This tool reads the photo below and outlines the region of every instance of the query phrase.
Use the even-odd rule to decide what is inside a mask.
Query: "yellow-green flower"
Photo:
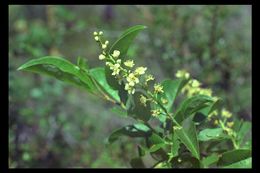
[[[107,45],[106,44],[102,44],[102,49],[106,49],[107,47]]]
[[[155,79],[153,76],[154,75],[147,75],[146,74],[145,79],[146,82],[151,81]]]
[[[133,60],[128,60],[124,62],[124,65],[131,68],[135,65]]]
[[[218,119],[217,121],[216,119],[214,122],[214,125],[218,125],[219,123]]]
[[[164,91],[163,90],[163,86],[159,84],[155,84],[154,87],[154,93],[157,93],[155,94],[159,93],[163,93]]]
[[[168,100],[164,98],[161,98],[161,100],[163,104],[167,104],[168,102]]]
[[[187,79],[191,76],[190,75],[187,71],[183,70],[178,70],[175,76],[178,78],[183,78]]]
[[[112,55],[114,58],[118,58],[120,54],[120,51],[118,50],[114,50]]]
[[[97,41],[100,39],[98,38],[100,37],[96,36],[93,38]]]
[[[143,95],[141,95],[140,98],[140,102],[146,107],[147,98]]]
[[[140,67],[136,68],[134,73],[137,75],[140,75],[144,74],[147,69],[147,67]]]
[[[113,63],[109,64],[110,68],[113,72],[112,75],[118,75],[120,71],[120,64],[116,63],[117,64],[111,64]]]
[[[135,73],[130,73],[127,77],[126,79],[130,86],[134,86],[135,84],[139,83],[139,79],[133,74]]]
[[[193,78],[190,82],[192,87],[199,87],[201,84],[198,80],[194,79]]]
[[[100,30],[99,35],[103,35],[103,32],[101,31]]]
[[[207,95],[208,96],[212,96],[212,90],[210,89],[200,89],[199,94]]]
[[[232,113],[231,113],[225,109],[222,109],[221,114],[223,117],[227,118],[231,118],[232,117]]]
[[[231,128],[234,124],[234,122],[227,122],[227,126]]]
[[[93,35],[96,36],[99,34],[95,31],[94,33],[93,31]]]
[[[121,61],[123,60],[119,59],[115,61],[119,64],[121,64]]]
[[[128,94],[134,94],[135,93],[135,89],[132,85],[131,87],[128,83],[126,83],[125,88],[126,91],[128,91]]]
[[[154,109],[156,110],[151,110],[151,112],[152,116],[156,117],[161,113],[161,109]]]
[[[106,57],[102,54],[99,55],[99,60],[104,60]]]

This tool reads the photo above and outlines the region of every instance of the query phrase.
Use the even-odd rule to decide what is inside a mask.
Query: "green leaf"
[[[187,126],[187,128],[181,127],[183,128],[174,130],[178,137],[181,141],[187,148],[192,154],[194,157],[200,160],[200,156],[198,140],[197,139],[196,128],[194,124],[190,118],[189,118],[184,121],[184,122]]]
[[[250,137],[248,138],[250,141],[251,137],[251,133],[250,135],[247,135],[252,128],[252,126],[251,122],[243,122],[237,133],[237,139],[239,146],[243,144],[242,143],[246,140],[243,140],[247,137]]]
[[[50,56],[46,56],[48,57],[44,57],[36,59],[31,60],[19,67],[18,70],[21,70],[33,72],[46,75],[57,78],[58,79],[65,82],[72,84],[81,88],[83,88],[90,92],[92,92],[96,90],[96,89],[88,73],[81,71],[79,67],[64,59],[60,57]]]
[[[208,103],[208,106],[202,109],[198,112],[195,115],[193,119],[193,121],[197,123],[201,123],[203,121],[207,118],[209,114],[221,107],[222,104],[222,100],[218,98],[217,100],[213,101],[210,103]]]
[[[252,157],[248,158],[244,160],[242,160],[240,161],[227,166],[224,166],[224,168],[252,168]]]
[[[126,118],[127,117],[127,113],[125,109],[124,109],[120,106],[115,106],[111,108],[110,111],[114,113],[120,117]]]
[[[229,136],[225,134],[222,128],[215,128],[213,129],[205,129],[199,132],[198,136],[198,140],[203,141],[216,140],[229,139]]]
[[[240,162],[251,157],[251,150],[247,149],[237,149],[223,153],[218,162],[217,165],[223,167],[229,166],[235,164],[241,165],[241,163],[238,163],[236,162]],[[247,163],[249,162],[247,161],[246,161]]]
[[[136,119],[144,121],[148,121],[150,119],[151,115],[151,107],[149,103],[145,106],[140,102],[140,97],[142,93],[138,91],[137,92],[129,97],[129,106],[127,106],[128,110],[128,115]]]
[[[146,28],[146,26],[141,25],[137,25],[130,28],[123,32],[123,33],[115,42],[111,47],[109,51],[109,54],[112,54],[114,50],[119,50],[120,52],[120,59],[124,60],[128,50],[134,39],[140,31]],[[106,72],[106,77],[109,85],[114,89],[119,89],[120,87],[117,80],[111,75],[112,73],[112,72],[107,66],[105,70]]]
[[[180,123],[194,113],[210,105],[208,104],[213,102],[213,98],[205,95],[197,95],[195,96],[194,96],[184,100],[176,112],[174,116],[175,120],[179,123]]]
[[[112,98],[118,102],[120,102],[120,99],[118,95],[118,91],[117,91],[113,89],[109,86],[105,77],[105,72],[104,68],[94,68],[90,70],[90,74],[92,78],[93,77],[95,81],[96,81],[98,86],[97,87],[101,88],[102,91],[111,98]]]
[[[200,161],[196,158],[190,156],[192,155],[184,153],[186,154],[183,154],[177,157],[174,157],[171,161],[173,167],[176,168],[200,168]]]
[[[123,33],[115,42],[111,47],[109,51],[109,54],[112,54],[114,50],[119,50],[120,52],[120,56],[121,57],[122,61],[127,52],[134,39],[140,31],[146,28],[146,26],[140,25],[136,25],[124,31]]]
[[[133,168],[145,168],[145,166],[143,162],[142,157],[139,157],[131,159],[130,164],[132,167]]]
[[[169,103],[165,104],[165,107],[169,112],[177,96],[183,87],[187,82],[189,80],[182,79],[178,79],[176,80],[164,80],[162,83],[163,89],[164,91],[165,92],[160,95],[160,98],[163,98],[168,100],[168,102]]]
[[[124,84],[120,85],[118,93],[119,93],[119,96],[122,103],[126,104],[128,97],[128,92],[124,89],[124,85],[122,85]]]
[[[207,168],[211,165],[217,162],[219,158],[218,154],[216,153],[214,153],[202,159],[202,163],[205,168]]]
[[[172,157],[174,157],[178,156],[178,152],[180,147],[180,140],[179,142],[178,137],[176,133],[171,134],[173,135],[172,140],[173,143],[171,147],[171,153]]]
[[[77,65],[78,65],[80,69],[87,70],[89,69],[89,66],[87,62],[87,59],[84,59],[80,57],[78,57],[77,61]]]
[[[138,153],[139,157],[143,157],[146,153],[145,154],[146,150],[141,146],[139,145],[137,146],[138,148]]]
[[[148,151],[150,152],[154,152],[165,146],[165,141],[158,135],[154,133],[152,133],[152,135],[148,138],[149,142],[151,145]]]
[[[146,125],[139,123],[140,124],[129,125],[118,129],[111,133],[111,134],[108,139],[108,143],[110,144],[116,141],[119,137],[123,136],[134,137],[146,137],[150,135],[151,135],[151,133],[150,129]]]

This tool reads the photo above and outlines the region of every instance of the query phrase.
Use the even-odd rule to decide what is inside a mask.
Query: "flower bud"
[[[102,54],[99,55],[99,60],[104,60],[106,57]]]
[[[106,44],[102,44],[102,49],[106,49],[107,47],[107,45]]]

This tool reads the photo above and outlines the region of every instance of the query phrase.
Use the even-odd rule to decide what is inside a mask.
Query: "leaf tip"
[[[20,67],[16,69],[19,71],[20,71],[24,69],[23,65],[22,67],[21,65]]]

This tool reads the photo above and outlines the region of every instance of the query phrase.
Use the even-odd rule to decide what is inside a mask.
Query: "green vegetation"
[[[128,16],[130,23],[145,23],[148,27],[147,34],[139,32],[147,27],[139,25],[130,28],[117,37],[112,28],[126,26],[119,20],[110,20],[116,17],[115,12],[127,15],[123,6],[94,6],[90,13],[99,14],[103,7],[103,17],[94,17],[84,21],[78,16],[84,7],[70,6],[48,6],[42,7],[10,6],[10,43],[9,58],[10,62],[9,73],[9,106],[9,167],[131,167],[198,167],[202,168],[215,167],[251,167],[251,123],[244,120],[250,120],[251,91],[250,77],[251,69],[250,38],[250,24],[244,16],[244,10],[251,10],[246,6],[145,6],[135,6],[129,7],[139,12]],[[101,53],[98,55],[92,39],[83,39],[83,47],[80,37],[88,26],[96,26],[109,30],[102,32],[87,31],[88,35],[94,34],[94,39],[101,48]],[[44,74],[73,85],[79,88],[74,90],[70,86],[48,77],[29,76],[14,70],[19,66],[19,70],[24,70]],[[238,17],[240,24],[244,22],[243,32],[231,32],[232,25],[224,28],[220,26],[233,20]],[[30,19],[26,12],[36,8],[43,9],[45,21]],[[21,57],[36,58],[20,66],[24,61]],[[244,37],[244,41],[237,44],[236,39]],[[175,24],[170,20],[169,14],[175,18]],[[236,82],[243,84],[236,90]],[[105,40],[104,33],[113,41]],[[135,22],[137,13],[142,17]],[[77,56],[70,48],[78,50]],[[191,25],[198,26],[188,31]],[[122,135],[136,138],[121,138]],[[73,33],[79,33],[79,37],[74,37]],[[89,56],[93,58],[83,58],[82,55]],[[74,57],[66,60],[61,57]],[[105,62],[101,65],[98,59]],[[240,59],[233,57],[239,55]]]

